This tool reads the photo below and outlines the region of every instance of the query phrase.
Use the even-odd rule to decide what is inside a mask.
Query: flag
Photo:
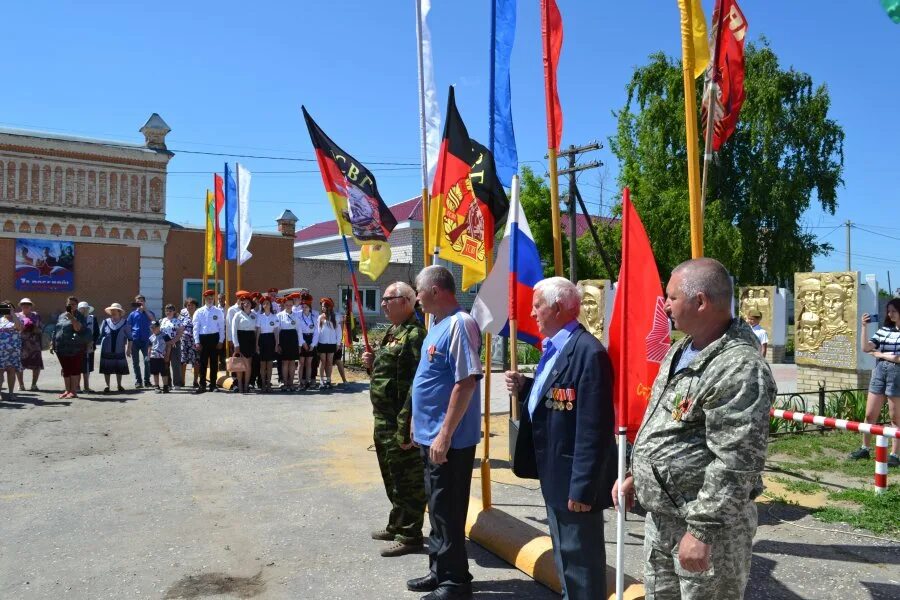
[[[222,177],[218,174],[214,174],[215,206],[215,252],[216,262],[222,262],[224,248],[222,231],[220,225],[220,216],[225,205],[224,188],[224,182]]]
[[[900,24],[900,0],[881,0],[881,4],[893,22]]]
[[[365,166],[340,148],[322,131],[303,106],[302,110],[308,128],[328,198],[333,208],[340,233],[353,236],[358,244],[386,242],[396,223],[396,219],[379,194],[374,176]]]
[[[430,213],[431,247],[439,252],[440,257],[463,267],[462,289],[465,290],[486,277],[486,256],[492,251],[494,232],[508,209],[504,192],[502,200],[497,194],[497,187],[502,194],[502,186],[496,180],[496,170],[489,152],[482,146],[471,140],[456,107],[454,90],[451,86],[449,93],[445,126],[440,155],[431,194]],[[471,176],[473,172],[477,175],[474,183]]]
[[[420,23],[421,29],[420,50],[420,56],[422,63],[422,100],[423,106],[419,107],[423,110],[425,133],[426,163],[429,180],[433,177],[437,162],[440,146],[441,119],[434,77],[431,36],[427,21],[431,6],[431,0],[420,0]]]
[[[238,163],[236,166],[237,170],[238,206],[238,221],[239,225],[238,229],[240,250],[239,255],[239,265],[243,264],[253,256],[249,251],[249,246],[252,235],[252,229],[249,198],[251,177],[251,173],[244,167]]]
[[[498,248],[496,263],[482,285],[470,312],[484,333],[509,337],[509,315],[515,315],[517,322],[517,338],[538,347],[541,339],[535,320],[530,316],[534,286],[543,278],[540,257],[523,209],[518,200],[518,178],[514,176],[512,192],[513,199],[503,238]]]
[[[226,245],[225,260],[237,260],[238,254],[238,238],[235,220],[238,207],[237,190],[236,183],[227,163],[225,163],[224,179],[225,183],[225,239]]]
[[[374,281],[382,274],[389,264],[391,256],[391,247],[386,243],[379,243],[375,244],[365,244],[361,246],[359,265],[359,271],[368,276]]]
[[[562,110],[557,89],[557,71],[563,40],[563,29],[561,15],[557,6],[555,0],[541,0],[541,16],[543,45],[543,59],[545,79],[545,99],[547,118],[548,148],[558,150],[560,146],[563,120]]]
[[[216,259],[215,236],[216,231],[215,220],[215,200],[212,192],[207,189],[206,202],[206,220],[205,243],[206,276],[214,276],[216,271]]]
[[[739,113],[745,98],[744,81],[745,74],[744,59],[744,46],[748,25],[738,5],[736,0],[721,0],[722,14],[716,11],[713,16],[714,36],[717,40],[716,57],[712,77],[712,82],[716,91],[713,111],[713,150],[718,151],[725,142],[735,131],[739,117]],[[705,94],[703,101],[702,120],[705,131],[708,120],[709,94]]]
[[[627,438],[633,442],[647,406],[651,389],[661,363],[670,345],[669,319],[664,307],[663,292],[657,267],[650,243],[640,218],[630,200],[629,190],[624,188],[622,209],[622,260],[610,324],[609,353],[615,373],[614,384],[618,427],[627,427]]]
[[[491,108],[489,126],[489,146],[496,162],[498,178],[505,187],[511,186],[512,177],[518,171],[518,161],[512,115],[511,102],[510,59],[515,36],[516,20],[516,0],[492,0],[492,33],[491,44],[492,64],[491,73]]]
[[[706,20],[700,0],[678,0],[681,17],[682,36],[689,36],[692,41],[693,55],[693,75],[695,79],[703,74],[706,70],[710,61],[710,53],[708,44]],[[686,13],[690,9],[690,16]]]

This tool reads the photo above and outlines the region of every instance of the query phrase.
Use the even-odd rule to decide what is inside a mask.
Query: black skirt
[[[253,357],[256,353],[256,330],[237,330],[237,344],[241,355],[247,357]]]
[[[276,348],[275,339],[275,333],[265,333],[259,335],[260,361],[272,361],[276,359],[275,346]]]
[[[299,356],[299,345],[297,331],[294,329],[280,330],[281,361],[291,361],[298,360]]]
[[[315,355],[312,345],[314,335],[311,333],[303,333],[303,339],[307,346],[306,350],[301,349],[300,356],[305,358],[312,357]]]

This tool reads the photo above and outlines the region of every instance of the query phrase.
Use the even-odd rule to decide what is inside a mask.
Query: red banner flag
[[[748,25],[743,14],[735,0],[720,0],[713,16],[713,25],[716,42],[714,62],[713,81],[716,87],[713,117],[713,150],[718,151],[736,129],[740,110],[745,98],[744,82],[745,72],[744,47]],[[702,121],[706,129],[709,94],[704,96]]]
[[[220,214],[224,206],[225,201],[224,194],[224,179],[219,175],[214,173],[215,214],[215,246],[216,262],[223,262],[223,238],[220,226]]]
[[[614,369],[614,390],[616,401],[616,418],[618,427],[627,427],[627,438],[633,442],[641,423],[659,367],[670,346],[670,322],[664,307],[664,299],[660,278],[650,243],[639,216],[631,202],[629,188],[624,188],[622,209],[622,260],[610,326],[609,353]]]
[[[543,43],[543,59],[545,78],[545,99],[547,116],[548,148],[558,150],[560,146],[563,120],[562,110],[559,98],[557,84],[557,71],[563,40],[563,28],[561,15],[555,0],[541,0],[541,16]]]

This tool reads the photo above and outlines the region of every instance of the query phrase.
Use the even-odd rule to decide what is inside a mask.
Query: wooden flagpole
[[[210,257],[208,252],[210,251],[208,242],[209,236],[209,214],[210,204],[209,191],[207,190],[206,198],[204,204],[205,208],[204,213],[204,222],[206,223],[204,239],[204,258],[202,268],[202,285],[204,292],[207,288],[208,284],[208,269]]]
[[[371,348],[369,343],[366,324],[364,314],[364,306],[361,301],[356,275],[353,265],[347,240],[346,234],[342,233],[342,238],[354,293],[359,310],[360,324],[365,348],[366,352],[371,352]]]
[[[688,181],[692,258],[698,258],[703,256],[703,217],[700,200],[699,155],[698,141],[696,95],[694,85],[694,51],[692,35],[692,23],[691,4],[690,0],[679,3],[682,7],[681,20],[683,64],[683,80],[685,100],[685,118],[688,171]]]
[[[713,15],[713,26],[716,32],[713,38],[712,57],[710,65],[707,71],[707,118],[704,151],[704,157],[701,186],[700,208],[702,216],[705,211],[706,198],[708,187],[708,176],[714,154],[713,145],[714,138],[715,106],[717,94],[717,82],[718,54],[721,37],[721,27],[719,22],[721,18],[722,0],[717,0]]]
[[[482,507],[485,511],[492,506],[491,487],[490,444],[491,391],[491,366],[492,362],[491,333],[484,333],[485,350],[484,377],[484,384],[483,443],[481,465]],[[486,275],[490,273],[493,263],[493,255],[491,251],[486,253],[485,261]],[[485,235],[493,235],[493,231],[485,231]]]

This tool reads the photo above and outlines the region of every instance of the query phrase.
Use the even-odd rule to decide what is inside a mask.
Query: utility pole
[[[847,258],[847,266],[846,268],[848,272],[852,270],[851,267],[851,234],[852,222],[848,219],[845,224],[846,228],[846,236]]]
[[[566,157],[568,161],[568,167],[558,172],[559,176],[569,174],[568,210],[569,214],[569,237],[570,247],[569,257],[570,261],[569,278],[573,283],[578,282],[576,260],[577,256],[576,237],[577,230],[576,187],[575,174],[580,171],[596,168],[602,166],[601,161],[594,161],[581,165],[576,165],[577,156],[581,153],[598,150],[603,147],[599,142],[595,141],[582,146],[569,145],[568,150],[559,153],[558,157]],[[590,216],[585,210],[585,217],[590,220]]]

